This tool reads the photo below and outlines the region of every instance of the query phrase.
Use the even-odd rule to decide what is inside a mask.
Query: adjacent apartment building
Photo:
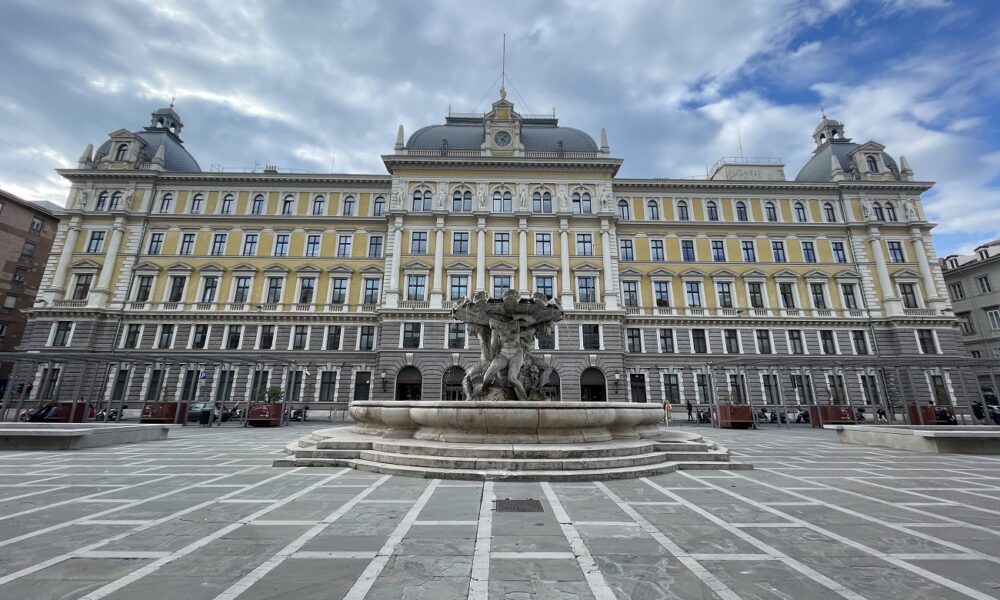
[[[59,220],[55,213],[59,210],[55,205],[27,201],[0,188],[0,302],[0,352],[11,352],[21,343],[26,321],[25,310],[31,308],[39,289],[48,256],[51,249]],[[11,383],[12,362],[0,356],[0,399],[7,393],[14,393],[19,382],[22,386],[27,381],[15,382],[13,389],[8,389]]]
[[[551,399],[795,405],[813,402],[902,409],[904,402],[962,403],[976,380],[967,368],[921,199],[934,184],[917,179],[904,158],[894,159],[878,142],[853,143],[840,122],[824,117],[812,133],[815,153],[791,180],[779,159],[723,159],[703,179],[622,178],[604,130],[598,137],[560,123],[555,115],[521,115],[503,92],[486,114],[453,114],[406,137],[402,127],[383,159],[385,173],[349,174],[203,171],[180,137],[184,123],[173,107],[153,111],[148,127],[116,130],[95,150],[88,145],[75,168],[58,170],[72,185],[30,331],[23,342],[36,398],[68,397],[79,390],[91,400],[138,403],[160,400],[217,400],[230,404],[263,397],[267,386],[281,386],[289,400],[324,407],[359,399],[461,399],[461,377],[478,359],[477,341],[449,313],[451,303],[482,289],[496,296],[509,289],[555,297],[567,311],[553,336],[539,341],[538,352],[555,367],[546,389]]]

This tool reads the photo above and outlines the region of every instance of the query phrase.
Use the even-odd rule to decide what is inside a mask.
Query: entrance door
[[[581,401],[586,402],[603,402],[607,400],[606,388],[604,375],[599,369],[593,368],[587,368],[581,375]]]

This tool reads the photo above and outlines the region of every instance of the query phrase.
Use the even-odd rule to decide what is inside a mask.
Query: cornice
[[[877,182],[847,181],[823,183],[787,181],[741,181],[676,179],[666,178],[653,178],[647,179],[632,178],[628,179],[614,179],[613,184],[614,191],[623,190],[660,191],[676,193],[687,190],[756,190],[793,191],[825,191],[829,192],[846,191],[900,191],[923,192],[932,188],[935,182]]]
[[[189,172],[184,173],[155,171],[133,170],[57,169],[58,174],[73,182],[87,182],[95,180],[140,180],[170,185],[186,183],[231,185],[236,184],[254,186],[305,184],[321,186],[338,185],[358,185],[376,187],[388,191],[391,187],[391,176],[376,174],[275,173]]]
[[[389,173],[393,173],[394,166],[470,168],[483,169],[514,168],[512,169],[537,171],[542,170],[566,170],[570,171],[599,170],[610,172],[612,177],[616,175],[624,159],[612,158],[595,158],[591,159],[571,158],[562,158],[496,157],[492,156],[484,157],[433,156],[412,156],[389,154],[381,157]]]

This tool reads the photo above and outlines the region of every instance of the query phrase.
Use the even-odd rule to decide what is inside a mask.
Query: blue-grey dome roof
[[[167,131],[162,129],[146,128],[145,130],[132,132],[146,142],[139,159],[144,162],[151,162],[161,144],[165,146],[164,163],[164,170],[176,172],[202,172],[197,162],[185,148],[179,138]],[[111,151],[111,139],[100,146],[95,155],[95,160],[108,156]]]
[[[436,150],[441,148],[442,140],[447,140],[449,149],[456,150],[479,150],[485,141],[484,127],[481,121],[477,123],[452,123],[428,126],[420,129],[410,136],[406,148],[411,149]],[[593,138],[584,132],[574,128],[562,127],[546,124],[533,124],[526,122],[521,127],[521,140],[527,151],[557,151],[559,141],[563,143],[563,150],[569,151],[597,152],[598,148]]]
[[[795,181],[804,182],[829,182],[832,176],[832,165],[831,156],[836,156],[842,168],[846,173],[854,170],[849,154],[861,145],[845,141],[834,140],[829,142],[813,155],[801,169],[796,176]],[[882,156],[886,166],[889,170],[895,173],[900,172],[893,158],[883,152]]]

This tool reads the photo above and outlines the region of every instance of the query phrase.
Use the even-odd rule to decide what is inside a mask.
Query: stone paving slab
[[[1000,461],[996,456],[934,456],[840,444],[831,432],[806,429],[739,431],[696,429],[757,468],[746,472],[678,472],[643,479],[600,482],[463,482],[405,478],[341,469],[273,469],[269,464],[285,444],[328,422],[278,429],[176,428],[168,440],[74,452],[0,452],[0,599],[117,600],[143,598],[239,600],[313,599],[638,600],[775,599],[926,600],[1000,598]],[[493,498],[540,500],[544,512],[494,512]]]

